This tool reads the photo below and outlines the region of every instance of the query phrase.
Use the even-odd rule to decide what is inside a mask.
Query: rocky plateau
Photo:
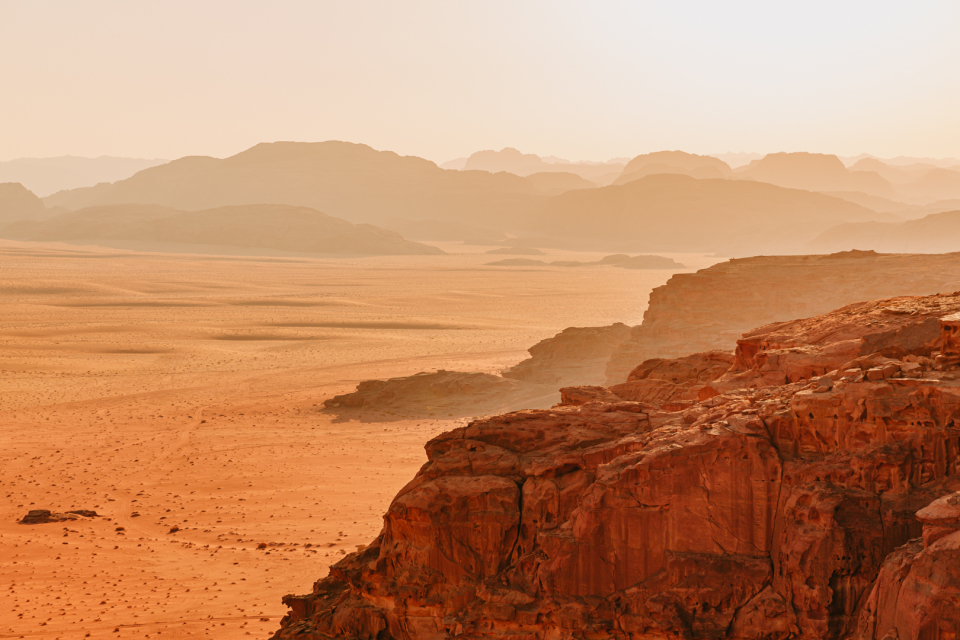
[[[871,251],[849,251],[830,255],[764,256],[730,260],[693,273],[676,274],[664,285],[653,290],[641,325],[634,327],[627,341],[614,351],[606,368],[607,384],[623,382],[637,363],[654,357],[673,358],[698,351],[732,350],[740,334],[762,325],[818,315],[854,302],[906,295],[923,295],[960,290],[960,254],[882,254]]]
[[[560,405],[479,419],[427,442],[428,461],[392,501],[377,539],[332,567],[308,595],[284,597],[290,610],[274,640],[496,638],[519,640],[581,638],[771,638],[948,639],[960,632],[960,292],[855,303],[818,316],[766,326],[742,335],[735,349],[644,361],[621,385],[564,388]]]

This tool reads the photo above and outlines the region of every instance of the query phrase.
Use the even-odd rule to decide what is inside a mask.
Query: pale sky
[[[345,139],[441,162],[479,150],[513,146],[525,152],[592,161],[674,148],[703,154],[731,151],[813,151],[851,155],[960,156],[960,3],[956,1],[719,2],[714,0],[643,2],[481,0],[436,2],[206,1],[0,0],[0,159],[67,155],[177,158],[186,155],[229,156],[262,141]]]

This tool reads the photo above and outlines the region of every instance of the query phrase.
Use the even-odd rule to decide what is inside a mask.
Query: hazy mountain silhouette
[[[0,183],[0,226],[18,220],[39,220],[55,215],[56,211],[49,211],[42,200],[20,183]]]
[[[878,196],[874,196],[855,191],[823,191],[822,193],[829,196],[846,200],[881,213],[892,213],[898,216],[908,215],[908,213],[916,208],[915,206],[898,200],[894,200]]]
[[[761,159],[764,154],[743,152],[727,152],[723,153],[709,154],[712,156],[724,162],[729,166],[734,169],[747,165],[752,161]]]
[[[836,155],[800,152],[798,153],[773,153],[736,171],[735,176],[743,178],[748,178],[784,187],[814,191],[855,191],[887,198],[896,198],[896,192],[889,182],[874,172],[848,170]]]
[[[888,221],[896,219],[888,214],[881,214],[844,200],[806,191],[789,189],[753,181],[696,179],[687,176],[662,174],[650,176],[624,184],[590,190],[574,191],[549,199],[537,225],[540,232],[562,238],[575,238],[582,245],[631,251],[716,252],[728,255],[799,252],[808,241],[839,222]]]
[[[576,174],[567,172],[542,172],[528,175],[526,178],[533,183],[539,192],[545,195],[558,195],[565,192],[577,189],[586,189],[597,188],[596,184]]]
[[[452,170],[463,170],[465,166],[468,159],[467,157],[461,157],[443,163],[439,165],[441,169]]]
[[[167,250],[169,244],[198,245],[273,249],[283,251],[328,254],[398,255],[444,253],[437,248],[406,240],[400,234],[367,224],[353,224],[309,208],[284,205],[238,205],[198,211],[182,211],[157,205],[123,205],[97,206],[63,214],[45,221],[20,221],[0,229],[0,236],[21,240],[51,241],[118,246],[151,250]],[[143,243],[135,245],[118,245],[117,241]]]
[[[590,163],[548,162],[534,154],[524,154],[516,149],[508,147],[498,151],[487,150],[476,152],[470,156],[464,166],[464,170],[480,170],[495,173],[505,171],[520,176],[526,176],[537,173],[552,172],[568,172],[600,184],[609,184],[622,170],[624,165],[618,162],[604,163]]]
[[[928,215],[922,218],[899,223],[872,222],[843,224],[830,228],[806,245],[811,252],[833,252],[854,249],[868,249],[889,253],[946,253],[960,251],[960,210]]]
[[[916,164],[894,167],[874,158],[864,158],[849,167],[850,171],[868,171],[876,173],[895,186],[914,182],[930,171],[937,168],[934,164]]]
[[[486,244],[493,245],[507,238],[503,232],[493,229],[475,226],[459,221],[441,220],[413,220],[402,218],[395,218],[382,222],[379,226],[399,233],[404,237],[411,240],[438,241],[454,241],[481,245]]]
[[[113,182],[124,179],[141,170],[168,162],[161,159],[143,159],[103,156],[96,158],[70,156],[49,158],[22,158],[0,162],[0,182],[19,182],[34,193],[43,197],[62,190],[91,186],[104,182]]]
[[[883,158],[869,154],[862,154],[852,157],[843,157],[839,158],[848,166],[851,166],[865,159],[879,161],[888,166],[895,167],[905,167],[912,165],[923,164],[941,168],[953,168],[960,167],[960,159],[951,157],[945,158],[915,157],[903,156],[899,156],[892,158]]]
[[[519,224],[543,197],[529,180],[507,173],[492,174],[479,171],[447,171],[424,159],[375,150],[365,145],[333,141],[317,143],[276,142],[259,144],[230,158],[188,157],[145,170],[117,183],[58,193],[44,200],[49,205],[60,205],[72,210],[103,204],[156,204],[183,210],[198,210],[230,205],[270,203],[309,207],[353,221],[378,221],[394,218],[458,220],[497,226]]]
[[[941,200],[960,198],[960,171],[940,168],[935,168],[921,175],[917,180],[899,187],[900,193],[917,198],[928,198]]]
[[[724,162],[712,156],[702,156],[681,151],[661,151],[638,156],[631,160],[625,167],[621,175],[615,180],[613,184],[623,184],[643,177],[647,175],[664,174],[681,174],[696,178],[722,178],[730,176],[732,172],[731,168]]]

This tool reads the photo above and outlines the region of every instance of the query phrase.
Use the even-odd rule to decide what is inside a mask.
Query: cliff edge
[[[274,638],[388,640],[459,638],[848,638],[949,638],[960,629],[955,561],[958,542],[955,498],[942,499],[960,489],[960,323],[960,294],[897,298],[850,305],[825,315],[766,327],[742,337],[735,350],[643,363],[625,386],[563,389],[564,402],[550,410],[522,411],[478,420],[431,440],[426,447],[429,460],[390,504],[381,534],[369,546],[335,564],[309,595],[284,597],[291,609]]]

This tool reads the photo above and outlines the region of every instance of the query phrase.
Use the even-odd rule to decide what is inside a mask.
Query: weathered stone
[[[940,498],[960,489],[960,375],[949,367],[921,378],[892,377],[909,363],[893,357],[927,357],[940,342],[938,313],[960,306],[959,295],[860,303],[816,318],[779,325],[746,335],[735,352],[645,362],[623,385],[566,389],[567,406],[493,416],[441,435],[427,443],[428,462],[390,505],[382,533],[370,546],[335,565],[310,596],[286,598],[291,610],[275,638],[410,640],[456,637],[516,639],[569,638],[848,638],[953,638],[960,585],[960,498]],[[860,382],[846,381],[842,369],[857,370]],[[880,370],[875,380],[863,379],[863,371]],[[922,534],[926,542],[903,545]]]

